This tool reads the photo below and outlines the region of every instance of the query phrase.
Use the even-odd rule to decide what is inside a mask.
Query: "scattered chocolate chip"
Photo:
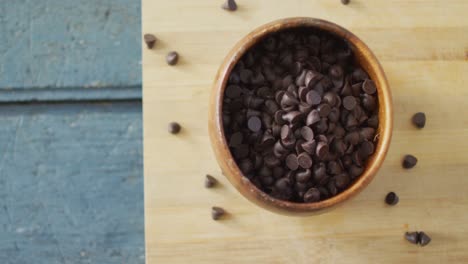
[[[412,155],[405,155],[402,164],[403,168],[408,169],[412,168],[416,165],[418,161],[416,157]]]
[[[419,231],[419,242],[420,246],[424,246],[428,245],[431,241],[431,239],[425,232],[421,231],[420,233]]]
[[[421,231],[422,232],[406,232],[405,235],[405,239],[411,243],[414,244],[418,244],[423,247],[424,246],[428,245],[431,241],[431,239],[425,232]]]
[[[170,124],[169,122],[168,129],[169,133],[174,134],[178,134],[180,132],[181,128],[180,124],[179,124],[176,122],[171,122]]]
[[[154,46],[157,40],[157,38],[152,34],[145,34],[144,36],[144,40],[146,44],[148,49],[152,49]]]
[[[167,64],[172,66],[177,64],[179,56],[177,52],[173,51],[169,52],[166,56],[166,60]]]
[[[405,239],[409,242],[413,244],[418,244],[419,240],[419,236],[418,232],[406,232],[405,235]]]
[[[217,180],[212,176],[207,174],[205,179],[205,183],[204,184],[206,188],[210,188],[214,187],[217,183]]]
[[[385,202],[389,205],[395,205],[399,202],[399,198],[394,192],[390,192],[386,195],[385,200]]]
[[[419,128],[424,128],[426,122],[426,118],[425,113],[421,112],[417,112],[419,113],[414,114],[412,118],[412,121],[415,126]]]
[[[344,5],[348,5],[350,2],[350,0],[341,0],[341,3]]]
[[[222,8],[229,11],[233,11],[237,10],[237,5],[235,1],[236,0],[226,0],[226,1],[222,6]]]
[[[212,206],[211,216],[212,214],[212,219],[214,220],[218,220],[225,214],[225,210],[223,208],[214,206],[213,208]]]

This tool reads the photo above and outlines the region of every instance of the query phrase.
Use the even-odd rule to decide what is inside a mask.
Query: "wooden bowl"
[[[380,167],[386,155],[391,140],[393,119],[392,114],[392,102],[391,95],[384,71],[376,58],[369,48],[357,37],[347,30],[333,23],[323,20],[305,17],[297,17],[278,20],[259,27],[240,40],[228,54],[221,65],[215,79],[210,100],[209,117],[209,134],[216,157],[223,173],[239,192],[250,201],[261,207],[277,213],[289,215],[306,215],[322,211],[344,202],[365,188],[371,181]],[[224,92],[230,72],[244,53],[266,36],[279,31],[293,28],[313,28],[328,32],[340,38],[347,40],[351,45],[357,62],[369,75],[376,84],[379,104],[379,126],[376,132],[378,136],[378,142],[374,153],[368,160],[363,174],[350,185],[347,189],[335,196],[325,200],[313,203],[297,203],[276,199],[260,190],[245,177],[237,165],[228,147],[224,132],[222,121],[222,109]]]

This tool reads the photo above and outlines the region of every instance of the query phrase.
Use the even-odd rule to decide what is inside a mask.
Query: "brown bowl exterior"
[[[308,215],[322,211],[341,203],[358,193],[370,183],[380,167],[387,153],[391,139],[393,122],[391,93],[383,69],[370,49],[357,37],[347,30],[333,23],[323,20],[305,17],[297,17],[278,20],[264,25],[256,29],[239,41],[226,57],[221,65],[215,78],[210,100],[209,117],[209,133],[212,147],[223,173],[238,191],[249,200],[261,207],[274,212],[287,215]],[[267,35],[286,29],[305,27],[314,28],[329,32],[348,41],[352,46],[355,57],[360,66],[365,69],[375,83],[377,88],[379,104],[379,126],[376,132],[379,138],[374,154],[368,159],[364,173],[345,190],[334,197],[315,203],[295,203],[276,199],[261,191],[246,178],[242,174],[229,150],[222,122],[222,105],[224,92],[230,72],[245,52]]]

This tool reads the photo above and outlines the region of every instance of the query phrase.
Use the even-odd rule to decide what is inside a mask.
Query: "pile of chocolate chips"
[[[261,190],[276,198],[296,202],[316,202],[334,196],[348,187],[350,183],[362,174],[366,161],[374,151],[378,121],[378,100],[375,85],[366,72],[355,63],[352,51],[348,43],[324,32],[299,29],[279,32],[269,36],[253,47],[240,59],[232,71],[225,89],[223,105],[223,118],[224,130],[231,152],[244,175]]]

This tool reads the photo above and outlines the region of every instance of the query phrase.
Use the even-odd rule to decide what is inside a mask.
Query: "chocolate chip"
[[[415,113],[412,118],[412,121],[415,126],[419,128],[424,128],[426,122],[426,118],[425,113],[421,112],[417,112],[419,113]]]
[[[348,5],[350,2],[350,0],[341,0],[341,3],[344,5]]]
[[[276,92],[275,97],[275,101],[279,104],[281,104],[281,101],[284,95],[285,91],[284,90],[280,90]]]
[[[229,141],[229,146],[234,147],[236,147],[242,144],[243,138],[243,134],[241,132],[237,132],[233,134],[232,134]]]
[[[333,196],[335,196],[338,192],[338,190],[334,182],[333,181],[329,181],[327,184],[327,188],[329,193]]]
[[[316,141],[314,140],[310,141],[308,141],[301,144],[302,149],[307,152],[307,153],[311,155],[315,153],[316,149]]]
[[[399,198],[394,192],[390,192],[386,195],[385,200],[385,202],[389,205],[395,205],[399,202]]]
[[[291,124],[295,124],[299,122],[299,121],[302,117],[302,113],[298,111],[292,111],[283,115],[283,119],[290,123]]]
[[[351,86],[351,89],[352,95],[357,97],[358,96],[361,94],[361,91],[363,83],[361,82],[357,83],[356,83]]]
[[[273,148],[273,152],[276,157],[280,158],[284,156],[284,155],[288,153],[288,151],[283,145],[281,142],[282,141],[277,141],[274,146]]]
[[[412,168],[416,165],[418,161],[416,157],[412,155],[405,155],[402,164],[403,168],[408,169]]]
[[[227,97],[232,98],[237,98],[242,94],[242,90],[240,86],[236,85],[230,85],[226,87],[226,89],[225,93]]]
[[[334,106],[336,104],[337,100],[337,95],[335,93],[331,92],[326,92],[323,97],[323,101],[327,103],[331,106]]]
[[[356,83],[361,81],[365,81],[363,80],[368,79],[368,75],[367,74],[364,70],[360,68],[357,68],[353,71],[352,75],[353,81]]]
[[[152,34],[145,34],[144,36],[144,40],[146,44],[148,49],[152,49],[154,46],[157,40],[157,38]]]
[[[260,131],[261,127],[262,127],[262,123],[259,117],[257,116],[253,116],[248,119],[248,124],[247,122],[248,127],[251,131],[256,132]]]
[[[331,110],[331,109],[330,105],[326,104],[322,104],[317,107],[318,112],[321,117],[326,117],[330,114]]]
[[[214,206],[213,205],[211,213],[213,221],[214,220],[219,220],[224,214],[225,216],[225,210],[223,208]]]
[[[359,148],[360,154],[364,157],[366,157],[374,153],[374,144],[371,142],[367,141],[363,141],[361,144],[360,149]]]
[[[357,103],[355,97],[351,96],[346,96],[343,100],[343,104],[344,108],[350,111],[353,110]]]
[[[351,158],[352,156],[353,163],[360,167],[364,166],[363,165],[363,158],[361,154],[360,155],[360,151],[356,151],[352,154]]]
[[[363,82],[362,89],[366,94],[370,94],[370,95],[375,93],[376,92],[376,88],[374,82],[372,80],[368,79],[367,79]]]
[[[305,78],[307,73],[306,70],[302,70],[302,71],[299,76],[297,76],[295,83],[298,87],[303,86],[305,86]]]
[[[280,161],[277,157],[272,154],[270,154],[264,157],[264,164],[269,167],[272,168],[279,166],[281,162]]]
[[[312,105],[316,105],[320,104],[321,100],[321,96],[314,90],[310,90],[306,95],[306,100],[308,104]]]
[[[320,182],[322,179],[326,177],[326,168],[324,163],[319,163],[319,164],[314,166],[313,174],[315,182]]]
[[[353,145],[357,145],[359,143],[360,137],[359,132],[355,131],[354,131],[345,135],[344,140],[345,142]]]
[[[367,124],[368,126],[376,129],[377,128],[379,123],[378,118],[378,116],[376,115],[371,116],[367,121]]]
[[[352,179],[353,177],[353,179],[361,175],[363,171],[363,168],[355,165],[353,164],[352,166],[350,163],[349,172]],[[352,160],[348,160],[348,162],[350,161]]]
[[[234,84],[239,84],[240,82],[240,77],[238,73],[234,71],[233,71],[229,77],[229,83]]]
[[[328,145],[324,142],[320,142],[317,144],[316,153],[317,157],[322,160],[328,155],[329,149]]]
[[[248,159],[244,159],[240,161],[239,166],[240,170],[242,171],[244,175],[247,175],[254,171],[254,165],[252,161]]]
[[[365,127],[361,129],[359,133],[361,142],[363,140],[365,140],[372,141],[375,134],[375,129],[371,127]]]
[[[341,173],[342,171],[341,167],[337,161],[331,161],[327,163],[328,172],[333,175],[337,175]]]
[[[312,129],[309,127],[306,126],[302,127],[300,131],[303,138],[307,141],[312,141],[314,138],[314,133]]]
[[[282,108],[285,109],[285,108],[289,108],[298,104],[299,102],[295,96],[291,92],[287,91],[283,94],[282,100],[281,98],[281,103],[280,103]]]
[[[418,232],[406,232],[405,235],[405,239],[409,242],[413,244],[418,244],[419,240],[419,236]]]
[[[296,173],[295,177],[297,182],[306,183],[310,179],[312,175],[311,170],[307,169],[306,170],[300,171]]]
[[[275,183],[275,190],[274,196],[281,199],[288,199],[291,197],[292,193],[291,186],[291,182],[289,178],[286,177],[278,179]]]
[[[316,188],[310,188],[304,195],[304,202],[308,203],[317,202],[320,200],[320,191]]]
[[[312,167],[313,162],[311,157],[305,152],[299,154],[297,158],[299,166],[305,169],[308,169]]]
[[[233,11],[237,10],[237,5],[235,1],[236,0],[226,0],[226,1],[222,6],[222,8],[229,11]]]
[[[420,246],[424,246],[428,245],[431,241],[431,239],[425,232],[421,231],[420,233],[419,231],[419,235],[418,238]]]
[[[370,111],[374,111],[377,105],[377,103],[374,96],[368,95],[369,94],[364,94],[362,98],[362,104],[366,110]]]
[[[238,159],[243,159],[247,157],[249,153],[249,148],[247,144],[242,144],[234,148],[233,149],[233,153],[235,158]]]
[[[263,166],[263,168],[262,166],[258,172],[258,175],[260,175],[260,177],[265,178],[271,177],[273,175],[273,171],[269,168],[265,166]]]
[[[338,175],[335,178],[335,184],[338,189],[343,189],[347,187],[350,181],[349,176],[347,174],[343,173]]]
[[[180,124],[179,124],[176,122],[171,122],[170,124],[169,122],[168,129],[169,133],[174,134],[178,134],[180,132],[181,128]]]
[[[315,71],[307,71],[306,76],[305,74],[305,79],[304,83],[306,87],[310,88],[314,88],[313,87],[317,82],[321,80],[323,76],[319,73]],[[315,97],[314,100],[317,100]]]
[[[205,179],[205,183],[204,184],[206,188],[210,188],[214,187],[217,183],[217,180],[212,176],[207,174]]]
[[[179,56],[177,52],[173,51],[169,52],[166,56],[166,60],[167,64],[172,66],[177,64]]]
[[[286,158],[286,164],[289,169],[293,171],[298,169],[299,165],[298,161],[298,157],[294,154],[289,154]]]
[[[314,109],[314,110],[311,111],[306,118],[306,125],[309,126],[314,124],[320,121],[320,115],[318,111]]]
[[[283,177],[283,176],[285,172],[285,171],[282,166],[281,168],[280,166],[273,168],[273,177],[276,179]]]
[[[339,93],[343,96],[348,96],[352,95],[352,88],[350,84],[346,81],[342,89],[341,88],[341,93]]]

